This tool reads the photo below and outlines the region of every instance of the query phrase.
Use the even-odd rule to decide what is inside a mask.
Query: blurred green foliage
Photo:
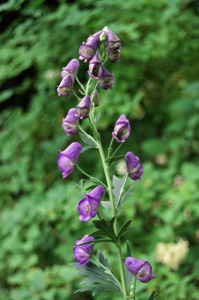
[[[0,127],[0,194],[0,238],[1,242],[0,261],[0,296],[2,300],[10,298],[16,300],[91,299],[89,295],[85,296],[73,294],[79,284],[74,270],[67,264],[73,260],[72,249],[75,241],[91,231],[92,223],[80,224],[76,207],[79,200],[83,198],[84,192],[75,185],[74,180],[81,178],[76,170],[67,180],[62,180],[56,161],[59,149],[63,149],[73,141],[79,139],[78,135],[68,138],[62,130],[61,123],[69,108],[77,105],[72,95],[68,99],[57,96],[56,87],[59,83],[61,69],[71,58],[78,58],[78,48],[87,37],[107,26],[120,37],[122,45],[122,59],[120,63],[107,65],[108,70],[114,73],[115,83],[111,92],[100,90],[101,101],[99,110],[103,113],[99,123],[104,145],[108,144],[115,121],[122,112],[131,120],[132,135],[123,146],[121,153],[131,151],[140,156],[145,168],[142,182],[136,184],[133,195],[125,204],[119,221],[134,217],[133,229],[124,237],[130,241],[135,257],[150,260],[157,278],[148,284],[138,284],[138,300],[147,300],[154,287],[161,289],[161,299],[178,300],[186,299],[193,300],[199,299],[199,292],[197,288],[199,281],[198,245],[199,237],[198,217],[199,181],[199,66],[198,53],[199,49],[198,26],[199,5],[197,0],[143,0],[135,1],[101,0],[97,1],[85,0],[68,1],[60,0],[53,1],[37,0],[11,0],[1,2],[0,7],[1,32],[0,37],[0,82],[1,86],[0,103],[1,110]],[[189,253],[176,271],[170,270],[167,266],[156,261],[155,249],[159,242],[177,242],[179,236],[189,242]],[[99,178],[104,179],[95,149],[80,155],[79,164]],[[101,245],[112,263],[117,265],[117,259],[110,245]],[[79,77],[85,82],[86,65],[82,61]],[[104,299],[104,295],[98,295],[96,299]],[[121,298],[114,294],[114,300]]]

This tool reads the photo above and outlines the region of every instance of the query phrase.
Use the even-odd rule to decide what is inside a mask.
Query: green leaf
[[[112,286],[104,285],[98,285],[100,286],[96,287],[92,294],[94,296],[97,294],[102,292],[106,290],[114,290],[120,292],[120,289]]]
[[[111,202],[109,201],[101,201],[102,206],[106,208],[110,208],[111,206]]]
[[[88,145],[84,146],[81,153],[82,153],[90,149],[95,148],[97,148],[93,145]]]
[[[81,95],[85,96],[85,93],[80,89],[78,89],[78,90]]]
[[[109,162],[109,164],[111,164],[119,161],[124,159],[125,157],[125,155],[119,155],[112,158],[113,157],[111,157],[105,161]]]
[[[117,240],[118,239],[124,235],[129,228],[130,230],[129,226],[132,221],[131,219],[129,220],[125,223],[124,224],[121,228],[117,236]]]
[[[81,179],[75,182],[75,183],[81,190],[83,186],[84,179]]]
[[[97,146],[97,145],[93,137],[87,134],[85,134],[81,132],[79,132],[80,137],[84,143],[85,142],[87,144],[96,148]]]
[[[103,219],[101,220],[97,220],[93,221],[93,223],[97,229],[98,229],[103,232],[104,235],[110,238],[115,242],[116,242],[116,237],[113,226],[114,220],[114,218],[113,218],[108,226],[107,222]]]
[[[122,179],[122,181],[118,180],[120,179],[118,178],[114,175],[113,176],[113,187],[114,185],[113,193],[117,200],[118,200],[120,195],[120,191],[123,185],[125,179],[125,175]]]
[[[98,119],[99,121],[101,114],[101,110],[96,116],[94,119],[95,124],[97,121],[98,123]]]
[[[156,300],[161,296],[155,291],[153,291],[149,299],[147,300]]]
[[[132,193],[133,192],[131,192],[134,186],[133,184],[128,190],[122,199],[119,204],[119,207],[121,207],[121,206],[129,197]]]
[[[127,241],[127,257],[131,257],[132,255],[131,247],[130,246],[129,241]]]

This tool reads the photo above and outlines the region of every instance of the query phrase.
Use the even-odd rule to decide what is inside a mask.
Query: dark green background
[[[75,271],[67,264],[73,261],[72,249],[75,241],[93,230],[91,221],[85,224],[78,222],[77,202],[84,197],[84,192],[75,185],[74,181],[82,177],[76,170],[68,179],[63,180],[57,166],[56,160],[60,148],[62,150],[73,141],[80,141],[78,134],[68,138],[60,126],[69,108],[77,106],[74,96],[67,98],[57,96],[56,87],[60,81],[60,70],[73,58],[78,58],[78,50],[81,44],[88,36],[107,26],[120,38],[122,46],[120,63],[107,65],[108,70],[114,73],[115,83],[112,91],[99,90],[100,96],[100,107],[96,110],[103,112],[98,124],[104,145],[108,145],[115,122],[122,112],[131,121],[131,135],[122,147],[121,154],[131,151],[140,157],[145,169],[141,183],[137,183],[133,194],[126,203],[120,215],[121,222],[133,217],[133,228],[124,239],[129,239],[132,246],[134,256],[151,261],[156,279],[147,284],[138,284],[138,300],[147,300],[154,287],[161,289],[161,299],[178,300],[199,300],[198,284],[199,280],[198,242],[199,240],[198,211],[199,189],[199,61],[198,57],[199,45],[199,8],[198,1],[181,0],[124,0],[101,0],[97,1],[83,0],[71,1],[17,0],[1,1],[0,8],[1,33],[0,38],[0,82],[1,86],[0,103],[1,112],[0,123],[0,194],[0,239],[1,243],[0,258],[0,299],[29,300],[42,300],[91,299],[86,295],[72,295],[79,285]],[[189,240],[189,253],[176,271],[170,270],[167,266],[156,262],[155,248],[158,242],[176,243],[179,237]],[[95,150],[90,150],[79,157],[79,164],[89,172],[103,180],[103,172]],[[110,264],[117,265],[117,257],[110,247],[106,244],[100,247],[103,253],[109,258]],[[86,80],[87,65],[81,62],[79,77],[85,84]],[[164,154],[165,161],[162,165],[158,161],[159,154]],[[121,299],[115,293],[112,297],[107,293],[107,298]],[[98,295],[96,299],[105,299],[105,295]],[[87,121],[82,123],[86,130]],[[176,185],[176,178],[181,180]],[[113,165],[113,172],[117,171]]]

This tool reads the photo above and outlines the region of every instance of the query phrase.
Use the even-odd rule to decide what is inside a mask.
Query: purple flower
[[[112,133],[112,135],[116,140],[118,142],[123,142],[129,137],[130,131],[130,125],[128,120],[124,114],[122,114],[116,122],[114,129]]]
[[[82,119],[88,118],[91,104],[91,100],[89,96],[85,96],[80,102],[77,106],[78,108],[78,112],[77,116],[81,117],[79,118]]]
[[[100,40],[95,38],[91,36],[87,39],[87,42],[82,44],[80,47],[79,52],[79,58],[80,60],[84,60],[86,61],[92,58],[96,52],[98,47],[100,46]]]
[[[78,60],[76,59],[72,59],[67,65],[67,66],[62,68],[62,70],[61,75],[62,79],[67,75],[71,75],[76,76],[79,68],[79,64],[80,65]]]
[[[100,100],[99,95],[96,89],[91,96],[91,102],[95,103],[96,108],[98,105],[99,107],[99,98]]]
[[[114,43],[119,41],[120,39],[110,30],[105,30],[105,31],[107,38],[107,42],[110,43]]]
[[[104,188],[101,186],[99,186],[89,193],[86,193],[85,195],[86,197],[82,199],[79,203],[77,208],[80,215],[79,218],[79,220],[86,222],[91,218],[93,218],[97,213],[100,202],[104,194]]]
[[[71,75],[66,75],[62,80],[60,84],[57,88],[58,95],[61,96],[68,97],[70,94],[73,88],[74,81],[74,77]]]
[[[77,126],[79,121],[79,117],[77,115],[77,109],[73,108],[69,110],[67,115],[63,120],[62,125],[63,129],[67,134],[69,136],[73,134],[77,131]]]
[[[101,62],[99,58],[98,53],[96,53],[90,61],[89,64],[89,70],[88,72],[89,76],[95,79],[99,79],[99,78],[102,74],[102,69],[103,71],[102,67]]]
[[[82,150],[82,148],[81,144],[80,144],[76,142],[73,143],[63,151],[60,152],[58,156],[57,161],[59,169],[62,173],[63,178],[65,178],[71,174],[75,166],[75,164]]]
[[[108,57],[110,62],[120,62],[120,50],[117,50],[109,49],[108,53]]]
[[[126,168],[130,178],[136,181],[136,180],[141,181],[141,175],[142,175],[144,170],[142,165],[139,161],[139,157],[135,156],[132,152],[128,152],[125,157],[126,164]]]
[[[81,240],[77,240],[76,243],[75,247],[73,248],[73,252],[75,260],[79,263],[79,267],[80,267],[88,263],[90,259],[92,252],[94,244],[88,244],[80,246],[77,246],[86,242],[94,241],[94,238],[87,235],[85,235]]]
[[[152,268],[149,262],[145,261],[146,260],[137,259],[133,257],[127,257],[125,261],[126,268],[140,281],[144,283],[145,283],[155,278],[155,274],[152,273]]]
[[[100,86],[102,89],[107,90],[112,89],[112,84],[113,86],[114,82],[113,74],[109,73],[107,69],[104,66],[100,67],[102,68],[102,72],[100,78],[99,77]]]

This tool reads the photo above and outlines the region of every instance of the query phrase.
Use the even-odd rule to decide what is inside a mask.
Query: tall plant
[[[106,154],[101,141],[101,136],[97,127],[97,123],[102,113],[95,114],[95,109],[99,104],[99,95],[97,90],[98,86],[105,90],[112,89],[114,82],[113,76],[104,66],[107,60],[114,63],[120,61],[120,52],[121,44],[118,37],[106,27],[104,29],[88,37],[87,41],[80,46],[79,53],[79,59],[88,64],[88,72],[89,78],[85,87],[80,81],[77,75],[79,70],[80,63],[78,59],[73,59],[63,69],[61,73],[62,80],[57,89],[58,95],[67,97],[72,93],[78,99],[78,107],[70,109],[63,121],[62,126],[68,136],[75,134],[78,130],[82,141],[87,144],[84,148],[79,142],[74,142],[63,151],[59,153],[57,161],[59,169],[62,173],[63,178],[68,177],[73,171],[75,167],[89,179],[93,184],[91,192],[85,194],[85,196],[79,203],[77,208],[80,221],[86,222],[98,215],[98,220],[93,221],[95,231],[88,235],[77,241],[73,249],[74,256],[76,263],[70,264],[78,270],[81,275],[88,276],[82,282],[85,286],[77,290],[83,292],[83,291],[92,290],[94,295],[107,290],[112,290],[121,294],[123,299],[126,300],[131,298],[136,299],[136,280],[146,283],[155,278],[150,263],[142,259],[132,257],[130,246],[127,241],[127,253],[122,255],[121,238],[130,227],[131,220],[126,220],[119,229],[117,220],[119,212],[122,208],[123,203],[127,200],[130,195],[135,182],[140,181],[144,170],[139,158],[131,152],[126,153],[126,155],[117,155],[118,151],[122,145],[129,136],[131,130],[129,121],[123,113],[116,122],[112,134],[112,138]],[[106,182],[103,182],[84,171],[77,163],[78,158],[81,153],[92,148],[97,148],[99,152],[99,156],[101,160]],[[96,258],[93,253],[93,246],[102,242],[113,243],[117,253],[120,273],[120,277],[117,276],[114,268],[110,267],[108,261],[99,249]],[[114,175],[111,181],[110,170],[111,164],[125,158],[126,167],[126,173],[121,180]],[[109,221],[104,219],[101,213],[98,209],[100,205],[105,208],[111,208],[111,213]],[[90,133],[86,132],[80,125],[80,121],[87,118],[90,120]],[[74,86],[75,81],[79,85],[78,94],[74,91]],[[149,299],[157,299],[158,294],[154,291]],[[133,184],[127,189],[127,180],[133,180]],[[106,193],[108,200],[101,201]],[[116,140],[117,147],[113,146]]]

